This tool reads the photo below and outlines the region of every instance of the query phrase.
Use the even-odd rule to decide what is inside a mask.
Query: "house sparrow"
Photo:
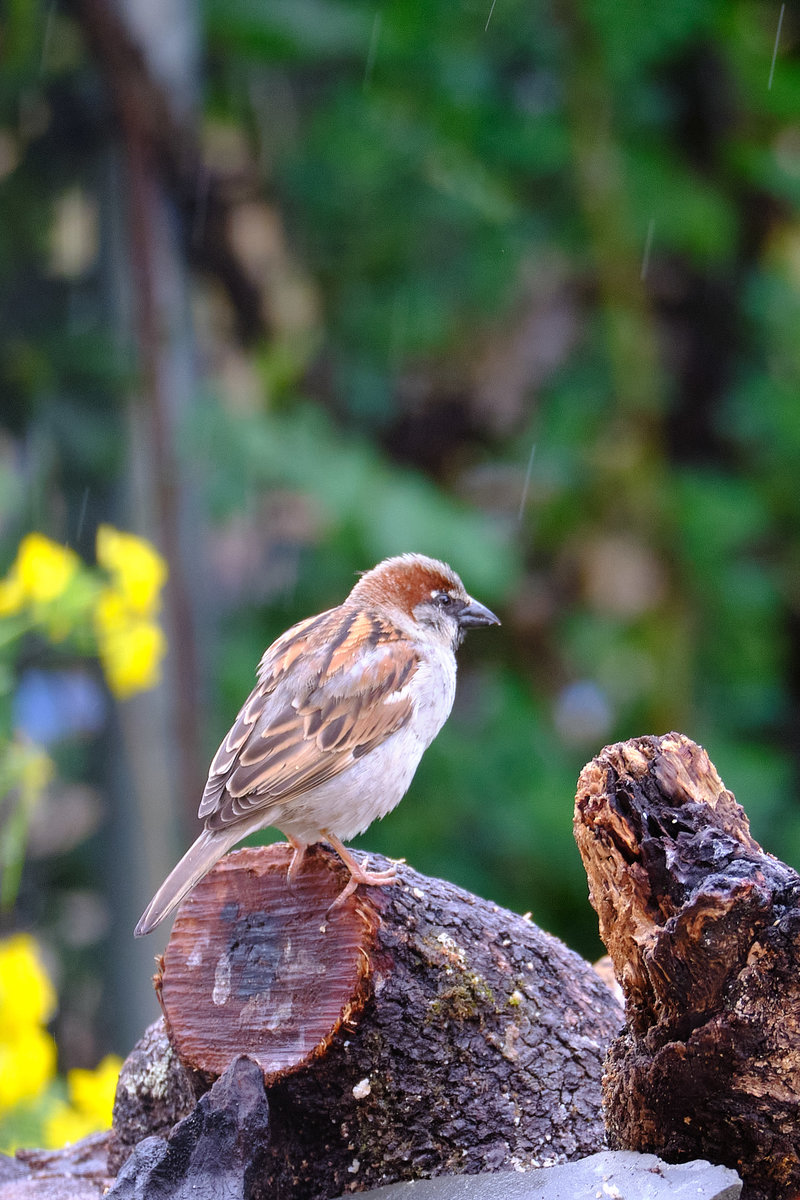
[[[384,560],[360,578],[342,605],[295,624],[266,650],[259,666],[258,681],[213,760],[198,814],[205,828],[157,892],[135,929],[135,936],[145,935],[157,926],[230,848],[252,832],[271,825],[279,829],[295,849],[288,880],[295,878],[308,845],[324,840],[335,849],[350,871],[350,879],[335,903],[342,903],[359,884],[379,886],[393,882],[395,871],[370,872],[342,844],[393,809],[406,793],[422,755],[451,713],[456,685],[456,651],[467,628],[499,624],[497,616],[467,594],[459,577],[444,563],[415,553]]]

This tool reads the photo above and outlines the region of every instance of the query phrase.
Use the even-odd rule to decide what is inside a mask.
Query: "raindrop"
[[[522,490],[518,512],[518,523],[521,523],[528,495],[531,480],[533,464],[536,450],[536,443],[534,442],[531,448],[524,480]]]
[[[75,539],[76,543],[79,543],[86,516],[89,493],[89,486],[87,485],[84,489],[78,514],[76,526]]]
[[[779,16],[771,64],[768,82],[768,90],[771,90],[773,81],[774,72],[778,50],[782,24],[785,10],[785,3],[781,5]]]
[[[363,83],[363,89],[366,90],[370,83],[377,53],[377,49],[381,30],[382,16],[379,11],[375,13],[370,39],[365,67]]]
[[[39,70],[42,75],[46,71],[49,54],[52,34],[57,4],[54,2],[49,5],[45,19],[44,24]]]
[[[484,32],[488,32],[488,27],[492,17],[495,8],[496,0],[492,0],[492,2],[489,13],[487,19]]]

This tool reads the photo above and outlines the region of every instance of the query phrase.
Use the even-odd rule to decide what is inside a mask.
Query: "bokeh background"
[[[4,836],[18,848],[0,933],[34,932],[60,996],[54,1027],[62,1067],[92,1067],[108,1049],[125,1054],[157,1010],[149,979],[164,931],[135,944],[130,932],[147,899],[189,841],[208,762],[250,687],[262,648],[292,621],[340,601],[360,569],[412,548],[446,558],[504,623],[464,644],[456,708],[401,806],[360,841],[523,912],[591,958],[601,951],[570,824],[580,767],[608,741],[678,729],[704,744],[765,846],[800,868],[800,26],[794,7],[740,0],[223,0],[12,0],[0,18],[0,546],[10,633],[0,638]],[[166,562],[170,578],[148,598],[167,648],[140,689],[119,687],[79,632],[12,623],[20,541],[34,531],[80,556],[84,581],[106,576],[96,530],[106,526],[145,538]],[[22,787],[13,756],[42,750],[53,766]],[[123,575],[142,547],[121,545]]]

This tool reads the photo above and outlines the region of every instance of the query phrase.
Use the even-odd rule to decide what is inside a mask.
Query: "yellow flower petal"
[[[74,552],[38,533],[31,533],[24,538],[20,544],[14,569],[26,599],[34,602],[49,603],[59,598],[65,591],[80,567],[80,560]]]
[[[116,589],[121,593],[129,607],[142,615],[151,615],[156,610],[160,592],[167,578],[168,572],[166,562],[150,543],[134,535],[122,532],[108,525],[101,525],[97,530],[96,552],[98,563],[111,573]]]
[[[45,1141],[48,1146],[57,1147],[76,1141],[90,1134],[110,1127],[116,1086],[122,1062],[117,1056],[109,1055],[104,1058],[95,1070],[74,1069],[67,1073],[69,1102],[59,1101],[50,1113],[45,1123],[44,1131]]]
[[[44,1123],[44,1142],[47,1147],[58,1148],[78,1141],[89,1134],[107,1127],[103,1125],[97,1126],[90,1117],[63,1101],[58,1101]]]
[[[56,1068],[56,1048],[54,1040],[45,1030],[33,1026],[18,1031],[12,1040],[7,1040],[0,1041],[0,1113],[9,1110],[21,1102],[36,1097],[54,1077]]]
[[[125,631],[129,622],[129,615],[124,596],[112,587],[103,590],[98,597],[95,609],[95,620],[99,638],[109,638]]]
[[[93,1121],[97,1129],[104,1128],[110,1125],[117,1082],[123,1061],[116,1055],[107,1055],[94,1070],[74,1069],[68,1072],[68,1085],[69,1097],[74,1108]]]
[[[23,933],[0,941],[0,1037],[3,1042],[11,1041],[25,1030],[34,1029],[49,1020],[56,1008],[56,996],[49,978],[42,965],[34,939]]]
[[[156,685],[160,678],[160,664],[166,652],[166,638],[160,626],[154,622],[131,614],[126,607],[124,597],[109,588],[99,597],[95,612],[99,654],[109,686],[116,696],[123,698]]]

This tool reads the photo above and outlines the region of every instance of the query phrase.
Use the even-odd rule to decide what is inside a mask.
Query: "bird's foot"
[[[353,893],[360,884],[368,886],[387,886],[397,882],[397,866],[394,865],[383,871],[371,871],[367,869],[368,859],[360,863],[339,839],[327,831],[322,831],[324,837],[335,850],[350,872],[350,879],[343,890],[331,905],[329,910],[340,907]]]
[[[287,882],[290,888],[293,888],[302,866],[307,848],[307,844],[299,841],[287,835],[287,839],[292,846],[294,852],[287,873]]]
[[[328,911],[334,910],[342,906],[360,884],[371,886],[387,886],[397,882],[396,867],[378,872],[371,872],[364,869],[351,873],[351,877],[345,887],[330,906]]]

